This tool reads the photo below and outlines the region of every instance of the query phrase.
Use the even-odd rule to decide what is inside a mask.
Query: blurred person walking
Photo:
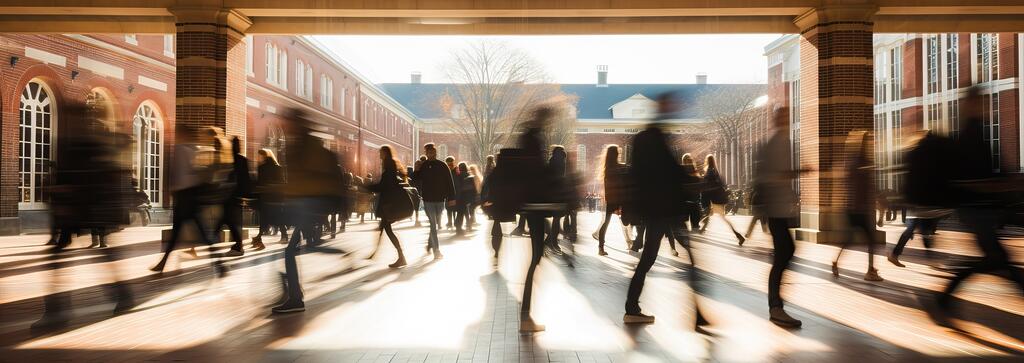
[[[283,221],[284,217],[284,205],[283,188],[285,184],[284,171],[272,150],[264,148],[258,151],[261,162],[257,169],[257,178],[255,183],[256,205],[259,218],[259,228],[258,233],[252,240],[252,248],[258,251],[265,249],[265,245],[262,241],[262,236],[270,231],[271,227],[277,227],[283,241],[288,240],[287,229]]]
[[[915,231],[921,235],[926,251],[930,254],[939,220],[953,213],[951,197],[956,191],[951,189],[950,182],[951,176],[949,163],[957,159],[952,154],[952,140],[928,130],[921,130],[918,135],[918,139],[906,153],[904,157],[903,198],[910,206],[908,210],[908,220],[904,230],[888,257],[888,261],[899,267],[906,267],[899,259],[906,245],[913,237]]]
[[[456,181],[457,175],[457,166],[455,162],[455,158],[451,156],[447,156],[444,161],[448,168],[454,183],[455,181],[456,191],[459,187],[458,181]],[[447,222],[446,226],[449,230],[454,228],[454,224],[456,216],[456,204],[445,205],[445,207],[447,218],[446,220]]]
[[[983,97],[978,86],[968,89],[967,97],[960,100],[962,114],[967,116],[955,145],[956,155],[952,179],[955,192],[951,196],[958,198],[957,214],[961,221],[975,237],[975,241],[982,254],[981,258],[967,263],[955,271],[954,275],[942,293],[938,295],[937,302],[941,308],[948,310],[952,309],[953,295],[963,281],[976,273],[988,273],[996,271],[1007,271],[1006,277],[1013,282],[1024,292],[1024,279],[1019,271],[1010,261],[1008,252],[1001,242],[997,229],[1001,227],[1005,216],[1006,192],[1021,192],[1021,184],[1019,179],[1006,177],[1002,173],[994,171],[1000,165],[993,162],[990,145],[985,139],[982,111]]]
[[[419,167],[415,169],[412,178],[419,187],[430,229],[426,250],[429,254],[432,250],[436,258],[442,258],[439,248],[439,243],[437,235],[440,228],[441,214],[446,205],[454,205],[456,192],[451,172],[445,163],[437,159],[437,149],[433,143],[428,143],[423,146],[426,160],[420,163]]]
[[[740,234],[726,216],[726,204],[729,203],[729,195],[725,187],[726,184],[719,173],[714,155],[708,154],[705,159],[703,180],[705,184],[705,188],[701,194],[704,199],[706,199],[709,205],[709,210],[702,220],[704,224],[700,226],[700,233],[704,233],[710,222],[711,217],[717,215],[721,217],[726,223],[738,241],[738,245],[742,246],[745,241],[744,236]]]
[[[234,136],[231,140],[232,166],[227,180],[233,187],[230,193],[223,203],[221,216],[213,230],[219,229],[221,225],[226,225],[230,231],[230,235],[234,243],[231,248],[225,255],[229,257],[244,255],[242,228],[242,208],[243,200],[251,197],[251,177],[248,166],[248,159],[241,154],[240,139]]]
[[[783,274],[788,267],[795,253],[795,244],[789,230],[792,226],[798,211],[798,197],[792,186],[794,181],[803,170],[794,170],[791,164],[791,143],[789,137],[789,123],[787,107],[779,107],[773,110],[772,118],[775,131],[765,144],[761,146],[755,166],[755,188],[763,197],[765,214],[768,218],[768,223],[774,247],[772,263],[768,278],[768,295],[770,320],[777,325],[790,328],[800,327],[803,323],[786,313],[781,295]]]
[[[851,155],[852,159],[846,165],[846,177],[851,186],[851,204],[846,212],[848,227],[846,235],[832,264],[832,272],[834,277],[840,277],[838,263],[842,253],[854,239],[856,230],[861,230],[867,243],[868,257],[868,268],[863,278],[867,281],[884,281],[874,266],[874,260],[877,231],[874,226],[875,200],[874,189],[875,168],[869,156],[873,151],[871,145],[872,135],[865,131],[851,131],[846,142],[847,155]]]
[[[469,175],[472,178],[474,190],[473,189],[474,196],[470,201],[470,202],[467,206],[467,215],[469,219],[469,227],[476,227],[478,224],[476,220],[476,209],[479,205],[479,195],[481,191],[484,178],[481,174],[476,164],[472,164],[468,166]]]
[[[285,166],[288,181],[285,185],[286,209],[290,223],[295,227],[288,244],[284,250],[285,270],[282,303],[272,308],[273,313],[285,313],[305,311],[304,300],[297,263],[298,244],[306,237],[308,243],[315,243],[316,239],[322,232],[318,229],[317,225],[339,196],[338,158],[335,154],[323,146],[321,139],[311,134],[311,122],[303,111],[290,108],[286,131],[288,139],[286,150],[288,162]]]
[[[688,241],[687,232],[679,222],[683,219],[686,213],[685,202],[685,172],[669,148],[667,136],[661,129],[661,123],[674,117],[679,110],[679,102],[671,92],[658,96],[658,116],[643,130],[633,138],[633,162],[630,168],[630,177],[634,185],[632,192],[632,202],[642,206],[639,213],[646,227],[643,250],[628,288],[623,319],[624,323],[654,323],[655,316],[643,314],[640,305],[640,298],[645,282],[646,276],[656,260],[662,239],[666,235],[671,233],[677,241]],[[691,286],[694,290],[693,301],[696,318],[695,327],[699,330],[708,323],[700,311],[696,297],[700,289],[698,273],[693,254],[688,243],[682,243],[689,255],[691,261],[687,268]]]
[[[472,226],[469,223],[467,214],[469,206],[477,196],[475,182],[469,172],[466,162],[460,162],[455,169],[454,182],[456,189],[456,202],[454,207],[456,236],[460,236],[464,235],[464,230],[472,230]]]

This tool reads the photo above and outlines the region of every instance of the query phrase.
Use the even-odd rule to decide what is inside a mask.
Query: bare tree
[[[759,85],[750,86],[716,87],[710,87],[703,91],[698,97],[696,105],[701,113],[709,121],[704,126],[704,131],[711,146],[711,152],[718,154],[719,162],[728,168],[722,172],[727,174],[729,169],[737,171],[745,166],[732,164],[743,164],[741,158],[731,159],[740,152],[741,138],[758,117],[763,116],[764,111],[758,103],[758,99],[766,94],[764,87]]]
[[[568,106],[573,99],[563,94],[558,86],[550,82],[540,65],[525,53],[499,42],[476,42],[453,52],[450,59],[442,67],[442,72],[452,85],[439,101],[447,126],[461,141],[469,146],[473,161],[479,163],[499,145],[510,145],[513,135],[530,116],[533,108],[540,104],[563,103]]]

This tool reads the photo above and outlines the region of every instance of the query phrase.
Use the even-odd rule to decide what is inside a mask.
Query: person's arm
[[[447,204],[451,206],[455,204],[456,189],[454,182],[454,178],[450,170],[445,166],[439,174],[442,174],[445,179],[444,185],[448,186],[445,197],[448,202]]]

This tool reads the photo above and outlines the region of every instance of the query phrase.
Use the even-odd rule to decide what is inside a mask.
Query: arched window
[[[438,146],[438,159],[443,160],[448,156],[449,156],[447,146],[448,145],[442,144]]]
[[[139,183],[139,187],[149,198],[152,205],[159,205],[162,197],[161,193],[162,135],[162,119],[154,106],[149,103],[142,103],[135,113],[133,123],[136,141],[136,156],[133,160],[135,175]]]
[[[19,209],[35,209],[44,207],[43,203],[48,201],[46,188],[49,184],[49,179],[53,149],[52,144],[55,118],[53,113],[54,107],[50,91],[40,82],[33,80],[27,84],[21,96],[19,108],[20,112],[19,143],[19,186],[20,198]]]
[[[85,103],[91,110],[95,112],[97,119],[102,125],[106,127],[106,131],[110,131],[114,129],[115,118],[113,101],[106,90],[101,88],[93,88],[86,96]],[[96,130],[97,132],[102,130]]]

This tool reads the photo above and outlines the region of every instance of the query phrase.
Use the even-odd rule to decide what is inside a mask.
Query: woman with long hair
[[[404,173],[399,161],[394,158],[391,147],[387,145],[382,145],[379,151],[381,163],[381,174],[378,182],[367,187],[373,192],[378,193],[378,201],[391,200],[391,193],[406,193],[401,185],[404,181],[405,177]],[[407,264],[400,242],[392,227],[393,220],[389,220],[386,216],[390,214],[381,210],[387,207],[385,203],[377,203],[375,213],[380,219],[380,233],[378,236],[378,248],[380,239],[386,234],[397,251],[398,257],[396,261],[388,266],[391,268],[398,268],[406,266]],[[367,258],[371,259],[376,255],[377,249]]]
[[[598,175],[603,179],[604,185],[605,206],[604,217],[603,221],[598,231],[594,232],[593,236],[599,241],[599,248],[598,255],[603,256],[608,255],[604,248],[607,229],[613,214],[620,212],[624,201],[623,188],[626,169],[625,165],[619,162],[620,149],[618,145],[610,145],[605,148],[603,159],[599,165]]]
[[[709,205],[708,212],[703,221],[700,231],[702,234],[706,229],[712,216],[719,215],[726,223],[737,239],[741,247],[745,241],[745,237],[739,233],[725,214],[726,213],[725,204],[728,203],[728,194],[723,180],[717,169],[717,164],[714,155],[708,154],[705,160],[705,169],[704,176],[705,188],[702,195],[706,200]]]
[[[284,171],[272,150],[264,148],[258,151],[261,162],[257,169],[257,177],[255,185],[257,196],[257,210],[259,218],[259,228],[258,233],[252,240],[252,247],[256,250],[263,250],[265,246],[262,241],[262,236],[273,227],[277,227],[281,234],[281,241],[287,241],[287,230],[283,222],[283,214],[284,200],[281,189],[285,182]]]
[[[475,197],[471,199],[467,205],[468,225],[470,229],[477,224],[475,217],[476,215],[476,209],[479,203],[479,195],[481,191],[484,178],[480,173],[477,165],[473,164],[468,166],[468,170],[474,190],[473,194]]]
[[[464,162],[460,162],[456,169],[455,185],[456,187],[457,199],[455,208],[455,220],[456,234],[460,236],[463,232],[463,226],[465,226],[465,230],[469,231],[473,230],[471,219],[468,215],[472,210],[478,196],[478,191],[474,176],[470,173],[468,165]]]

